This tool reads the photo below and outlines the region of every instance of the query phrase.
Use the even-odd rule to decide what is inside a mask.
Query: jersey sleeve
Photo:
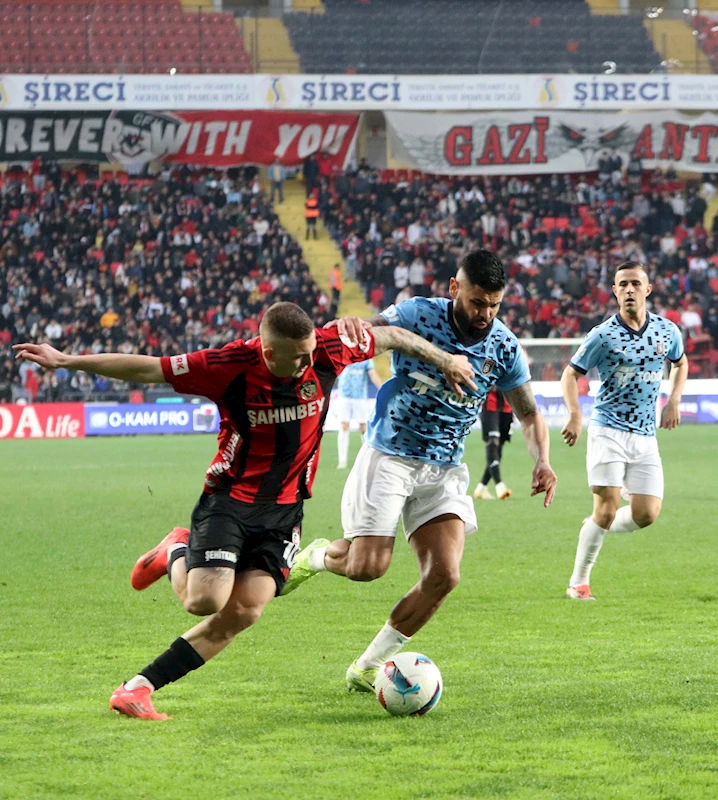
[[[390,325],[411,330],[415,323],[419,313],[419,304],[417,298],[412,298],[397,305],[393,304],[380,313]]]
[[[496,388],[502,391],[509,391],[525,384],[531,380],[531,376],[528,363],[522,347],[517,344],[515,353],[512,362],[507,365],[507,372],[496,382]]]
[[[682,336],[680,330],[675,324],[671,324],[671,341],[667,355],[667,358],[674,363],[680,360],[683,356],[685,351]]]
[[[375,363],[372,357],[365,362],[365,368],[366,372],[376,369]]]
[[[180,355],[161,357],[161,365],[166,382],[171,385],[176,392],[183,394],[194,394],[204,396],[216,403],[220,401],[228,385],[243,369],[244,365],[250,363],[247,359],[248,349],[244,342],[233,342],[221,349],[208,349]]]
[[[317,330],[317,340],[316,361],[331,368],[337,376],[350,364],[364,362],[374,357],[375,347],[374,337],[370,330],[364,329],[364,339],[358,344],[354,344],[346,337],[339,335],[338,328],[333,328]]]
[[[582,344],[573,356],[569,365],[579,373],[585,375],[589,370],[598,365],[602,343],[600,332],[594,327],[586,336]]]

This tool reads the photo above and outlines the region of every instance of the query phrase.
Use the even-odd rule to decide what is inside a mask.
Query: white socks
[[[137,675],[124,684],[126,690],[132,691],[141,687],[145,687],[149,688],[150,692],[155,692],[155,687],[148,679],[142,675]]]
[[[589,584],[590,573],[603,543],[607,530],[600,527],[589,516],[581,528],[573,573],[568,586],[575,587]]]
[[[338,468],[347,468],[350,438],[350,431],[341,429],[338,432]]]
[[[631,509],[629,504],[618,509],[613,522],[608,532],[618,532],[622,533],[627,532],[632,532],[639,529],[639,527],[632,518]]]
[[[362,656],[357,661],[357,667],[362,670],[375,668],[379,667],[402,649],[405,644],[412,638],[405,636],[386,623]]]
[[[325,556],[328,546],[315,548],[308,555],[307,563],[310,569],[315,573],[325,571],[326,567],[324,561]]]

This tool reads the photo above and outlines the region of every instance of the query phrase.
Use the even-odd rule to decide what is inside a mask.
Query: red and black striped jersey
[[[269,371],[262,356],[260,338],[233,342],[220,349],[211,349],[160,359],[165,379],[178,393],[203,395],[217,404],[221,416],[218,452],[205,474],[205,491],[211,493],[229,486],[231,496],[243,502],[271,502],[288,505],[310,497],[319,455],[319,448],[333,384],[346,365],[370,359],[374,353],[374,339],[369,331],[365,348],[350,347],[341,340],[336,328],[316,330],[317,344],[313,363],[300,378],[278,378]]]
[[[483,409],[485,411],[496,411],[504,413],[513,413],[512,409],[502,392],[498,391],[494,385],[489,393],[486,399]]]

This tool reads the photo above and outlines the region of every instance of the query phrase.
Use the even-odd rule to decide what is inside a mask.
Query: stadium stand
[[[691,24],[699,46],[705,54],[709,62],[713,72],[718,71],[718,13],[714,13],[710,15],[693,13],[689,16]]]
[[[132,388],[120,383],[61,371],[43,374],[24,364],[17,370],[9,344],[24,340],[45,341],[74,353],[113,351],[159,355],[192,351],[255,335],[264,309],[277,300],[292,300],[302,306],[320,326],[331,318],[328,298],[315,284],[298,243],[285,232],[251,167],[223,172],[182,170],[167,171],[159,181],[131,180],[125,175],[93,181],[80,171],[64,173],[50,164],[46,174],[6,173],[0,192],[0,401],[91,399],[127,400]]]
[[[56,0],[37,0],[29,3],[0,1],[0,73],[166,73],[173,67],[180,73],[252,73],[250,60],[232,14],[203,10],[192,12],[184,10],[179,0],[158,0],[154,2],[99,2],[60,2]]]
[[[367,300],[377,309],[414,295],[443,296],[463,252],[480,245],[496,250],[509,267],[510,278],[502,310],[503,319],[522,337],[553,338],[581,336],[615,310],[611,289],[613,268],[624,259],[647,263],[654,288],[650,309],[671,319],[683,329],[693,377],[715,377],[718,360],[718,257],[715,246],[716,222],[710,232],[703,227],[706,203],[696,182],[686,183],[659,172],[634,180],[605,164],[598,180],[562,176],[455,178],[428,176],[403,170],[376,172],[363,165],[357,170],[324,183],[319,196],[324,222],[347,256],[347,273],[361,281]],[[706,180],[702,193],[709,193],[713,186]]]
[[[419,73],[430,74],[540,72],[603,72],[606,60],[614,61],[618,72],[649,72],[659,66],[661,59],[647,33],[640,16],[593,15],[585,0],[513,0],[509,4],[496,0],[442,0],[441,4],[428,0],[416,0],[410,4],[395,0],[326,0],[324,14],[289,14],[285,20],[304,73],[352,72],[363,73]]]

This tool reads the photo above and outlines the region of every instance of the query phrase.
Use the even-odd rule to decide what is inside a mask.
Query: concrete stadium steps
[[[325,9],[322,0],[293,0],[292,5],[292,11],[308,12],[313,13],[324,13]]]
[[[274,206],[282,225],[302,246],[305,259],[317,284],[331,297],[329,278],[334,264],[339,263],[344,273],[345,264],[342,254],[330,236],[320,219],[317,225],[318,239],[305,240],[304,202],[306,198],[304,186],[299,180],[287,180],[284,184],[284,192],[285,202]],[[359,285],[355,281],[344,279],[338,315],[345,316],[371,317],[374,313],[366,301]],[[377,370],[384,381],[390,377],[390,364],[388,356],[384,354],[376,359]],[[264,171],[265,182],[269,185]]]
[[[305,260],[309,266],[316,283],[329,294],[329,277],[334,264],[339,263],[343,266],[343,260],[340,252],[329,235],[320,219],[317,224],[318,240],[305,240],[305,232],[304,203],[306,198],[303,184],[298,180],[287,180],[284,184],[284,190],[285,202],[274,206],[282,225],[303,247]]]
[[[704,215],[703,225],[709,233],[712,229],[713,221],[718,213],[718,192],[716,192],[709,203],[708,203],[706,211]]]
[[[276,74],[295,74],[300,72],[298,55],[292,46],[288,32],[282,18],[266,17],[258,17],[246,20],[238,19],[237,25],[245,41],[245,45],[249,51],[255,71],[259,73]]]
[[[616,15],[621,13],[619,4],[619,0],[587,0],[587,4],[594,15]]]
[[[214,8],[213,0],[181,0],[182,7],[185,12],[194,12],[199,10],[213,12]]]
[[[655,48],[661,55],[664,60],[674,59],[684,64],[685,68],[679,72],[709,74],[712,72],[711,66],[705,54],[698,45],[691,28],[681,20],[659,19],[644,19],[644,25],[650,38],[652,38]]]

